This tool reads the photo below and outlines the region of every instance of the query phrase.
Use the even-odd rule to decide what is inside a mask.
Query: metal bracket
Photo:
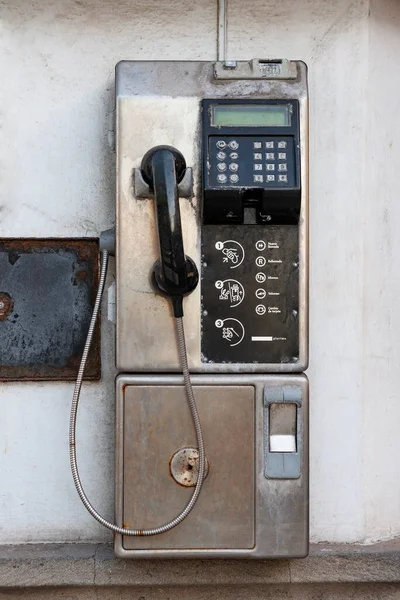
[[[148,185],[144,180],[142,176],[141,169],[135,167],[133,177],[134,189],[135,197],[141,199],[154,199],[154,193],[150,189]],[[193,171],[190,167],[186,169],[183,179],[178,185],[178,191],[179,197],[188,198],[193,198]]]
[[[295,62],[284,59],[258,59],[256,58],[249,61],[217,61],[214,65],[214,79],[232,80],[241,79],[269,79],[273,80],[288,79],[297,79],[297,67]]]

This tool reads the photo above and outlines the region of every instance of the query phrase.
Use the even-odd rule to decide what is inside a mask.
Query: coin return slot
[[[295,403],[271,403],[269,410],[269,421],[270,425],[269,440],[269,448],[270,452],[296,452],[297,448],[296,441],[296,431],[297,407]]]

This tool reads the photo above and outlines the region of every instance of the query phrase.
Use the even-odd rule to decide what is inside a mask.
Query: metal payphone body
[[[185,398],[171,306],[167,300],[153,291],[150,274],[159,253],[153,194],[140,169],[144,154],[152,147],[166,145],[180,149],[188,167],[178,187],[185,252],[195,261],[200,274],[200,285],[183,301],[189,366],[204,434],[209,471],[195,509],[181,524],[164,534],[145,537],[116,536],[115,551],[121,557],[261,557],[306,556],[308,549],[308,381],[302,373],[308,364],[308,102],[306,66],[301,62],[255,60],[227,65],[209,62],[122,61],[116,68],[117,230],[116,264],[117,272],[117,444],[116,513],[119,526],[146,528],[169,519],[184,506],[191,494],[190,486],[173,478],[171,462],[179,449],[195,446],[195,436]]]

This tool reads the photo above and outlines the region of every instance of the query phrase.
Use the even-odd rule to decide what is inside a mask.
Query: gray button
[[[217,159],[221,161],[225,160],[226,156],[226,153],[221,151],[219,152],[218,152],[216,156],[217,156]]]
[[[232,140],[228,145],[229,145],[230,149],[235,150],[237,150],[239,146],[238,142],[236,140]]]
[[[226,183],[227,179],[227,175],[223,174],[218,174],[217,177],[217,181],[220,183]]]
[[[238,164],[233,162],[229,165],[229,169],[234,172],[236,172],[238,170],[239,166]]]
[[[225,163],[222,162],[217,164],[217,169],[222,172],[226,170],[227,166],[226,163]]]
[[[273,149],[274,147],[274,142],[272,141],[269,141],[265,142],[265,148],[269,149]]]
[[[279,141],[278,143],[278,147],[279,149],[283,149],[287,147],[287,142],[285,141]]]
[[[256,160],[262,160],[262,153],[253,153],[253,159]]]
[[[222,140],[218,140],[216,143],[217,147],[221,149],[224,149],[226,146],[226,142]]]
[[[278,153],[278,159],[281,160],[286,160],[287,158],[287,153],[285,152],[282,152]]]
[[[274,160],[275,158],[275,153],[268,153],[270,152],[266,153],[266,160]]]
[[[254,164],[254,170],[257,171],[261,171],[263,169],[263,165],[261,163],[258,163]]]
[[[269,171],[275,171],[275,165],[272,163],[268,163],[270,164],[266,164],[266,170]]]
[[[260,142],[253,142],[253,148],[256,149],[261,149],[262,147],[262,143]]]
[[[278,165],[278,170],[281,171],[287,171],[287,165],[286,163],[282,163]]]
[[[239,180],[239,176],[236,174],[231,174],[229,178],[232,183],[237,183]]]
[[[275,180],[275,175],[267,175],[266,177],[266,181],[269,182],[274,182]]]
[[[288,176],[285,174],[280,174],[278,178],[279,181],[282,182],[288,182]]]
[[[235,160],[237,160],[239,156],[237,152],[231,152],[229,156],[230,156],[230,159]]]
[[[263,181],[263,175],[253,175],[253,181],[255,182],[262,183]]]

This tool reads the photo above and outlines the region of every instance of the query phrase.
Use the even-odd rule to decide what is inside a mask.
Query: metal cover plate
[[[160,549],[253,548],[255,544],[254,488],[255,458],[254,406],[255,400],[254,386],[195,386],[194,390],[202,425],[207,457],[209,462],[209,473],[195,507],[188,517],[175,528],[162,535],[136,538],[125,536],[123,542],[124,549]],[[177,450],[185,446],[197,446],[194,430],[184,388],[180,386],[142,386],[126,385],[124,389],[124,428],[123,517],[124,527],[146,528],[158,526],[171,520],[185,507],[193,491],[176,483],[170,474],[169,461]]]
[[[98,279],[98,241],[92,238],[78,239],[4,239],[0,240],[0,380],[72,380],[76,377],[88,329],[95,298]],[[85,374],[86,379],[100,379],[100,334],[97,326]]]

